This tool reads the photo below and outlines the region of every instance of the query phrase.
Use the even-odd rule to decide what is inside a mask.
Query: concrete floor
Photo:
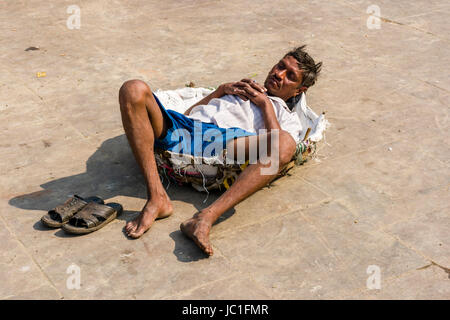
[[[442,0],[394,1],[298,1],[135,0],[27,1],[4,1],[0,13],[0,157],[0,299],[349,299],[450,299],[449,137],[450,3]],[[118,89],[125,80],[136,78],[146,80],[153,89],[175,89],[192,81],[198,86],[213,86],[251,76],[262,82],[271,66],[288,50],[305,42],[313,58],[324,63],[322,76],[308,94],[308,103],[317,112],[325,111],[332,125],[320,147],[317,159],[295,169],[292,175],[284,178],[235,207],[213,228],[212,241],[216,255],[208,259],[179,232],[179,223],[219,196],[212,193],[204,204],[205,195],[187,187],[169,186],[176,213],[171,218],[157,222],[140,240],[128,240],[122,231],[125,222],[136,216],[145,202],[145,184],[123,134],[117,99]],[[75,237],[42,227],[39,217],[72,194],[95,195],[123,204],[126,210],[120,218],[91,235]],[[81,28],[71,30],[66,26],[68,6],[75,4],[81,8]],[[382,18],[380,29],[369,29],[367,7],[377,4]],[[74,276],[66,272],[72,263],[80,267],[80,290],[66,285]],[[368,289],[367,282],[380,274],[380,289]],[[372,265],[379,273],[368,274]],[[37,77],[37,72],[46,72],[46,77]]]

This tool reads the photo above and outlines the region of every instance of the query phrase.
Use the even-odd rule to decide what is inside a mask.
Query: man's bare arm
[[[272,129],[276,129],[281,130],[281,128],[277,118],[272,104],[269,99],[268,104],[264,104],[264,107],[260,107],[261,111],[262,111],[266,129],[269,131]]]

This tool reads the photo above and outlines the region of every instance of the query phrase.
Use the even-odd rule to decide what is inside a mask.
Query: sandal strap
[[[88,202],[84,201],[80,196],[75,195],[71,198],[70,198],[63,203],[65,204],[60,205],[49,211],[49,214],[56,214],[60,216],[61,218],[61,222],[65,222],[69,220],[74,214],[84,207],[87,203]]]
[[[85,226],[89,228],[99,225],[101,223],[109,217],[115,212],[115,209],[109,206],[96,203],[90,202],[81,210],[73,216],[73,226]]]

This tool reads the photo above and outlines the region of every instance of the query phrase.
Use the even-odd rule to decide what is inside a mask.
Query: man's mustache
[[[273,76],[269,76],[268,79],[268,81],[273,81],[278,89],[281,88],[281,82],[280,82]]]

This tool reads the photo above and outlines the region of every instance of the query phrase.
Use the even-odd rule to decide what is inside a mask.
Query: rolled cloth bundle
[[[159,172],[164,180],[172,181],[178,184],[190,184],[197,190],[207,192],[214,189],[228,189],[236,179],[239,174],[248,165],[248,161],[243,164],[228,164],[223,161],[226,157],[226,149],[223,150],[223,154],[210,157],[199,157],[186,154],[179,154],[165,150],[155,149],[155,155]],[[305,129],[301,131],[296,151],[291,162],[280,171],[279,176],[283,176],[296,165],[300,165],[304,163],[315,154],[317,143],[323,139],[324,133],[329,124],[323,113],[318,116],[306,103],[306,96],[303,92],[301,97],[292,110],[299,118],[303,128]],[[187,87],[174,90],[157,90],[155,94],[164,106],[168,109],[183,113],[191,106],[211,93],[215,88],[200,88]]]

